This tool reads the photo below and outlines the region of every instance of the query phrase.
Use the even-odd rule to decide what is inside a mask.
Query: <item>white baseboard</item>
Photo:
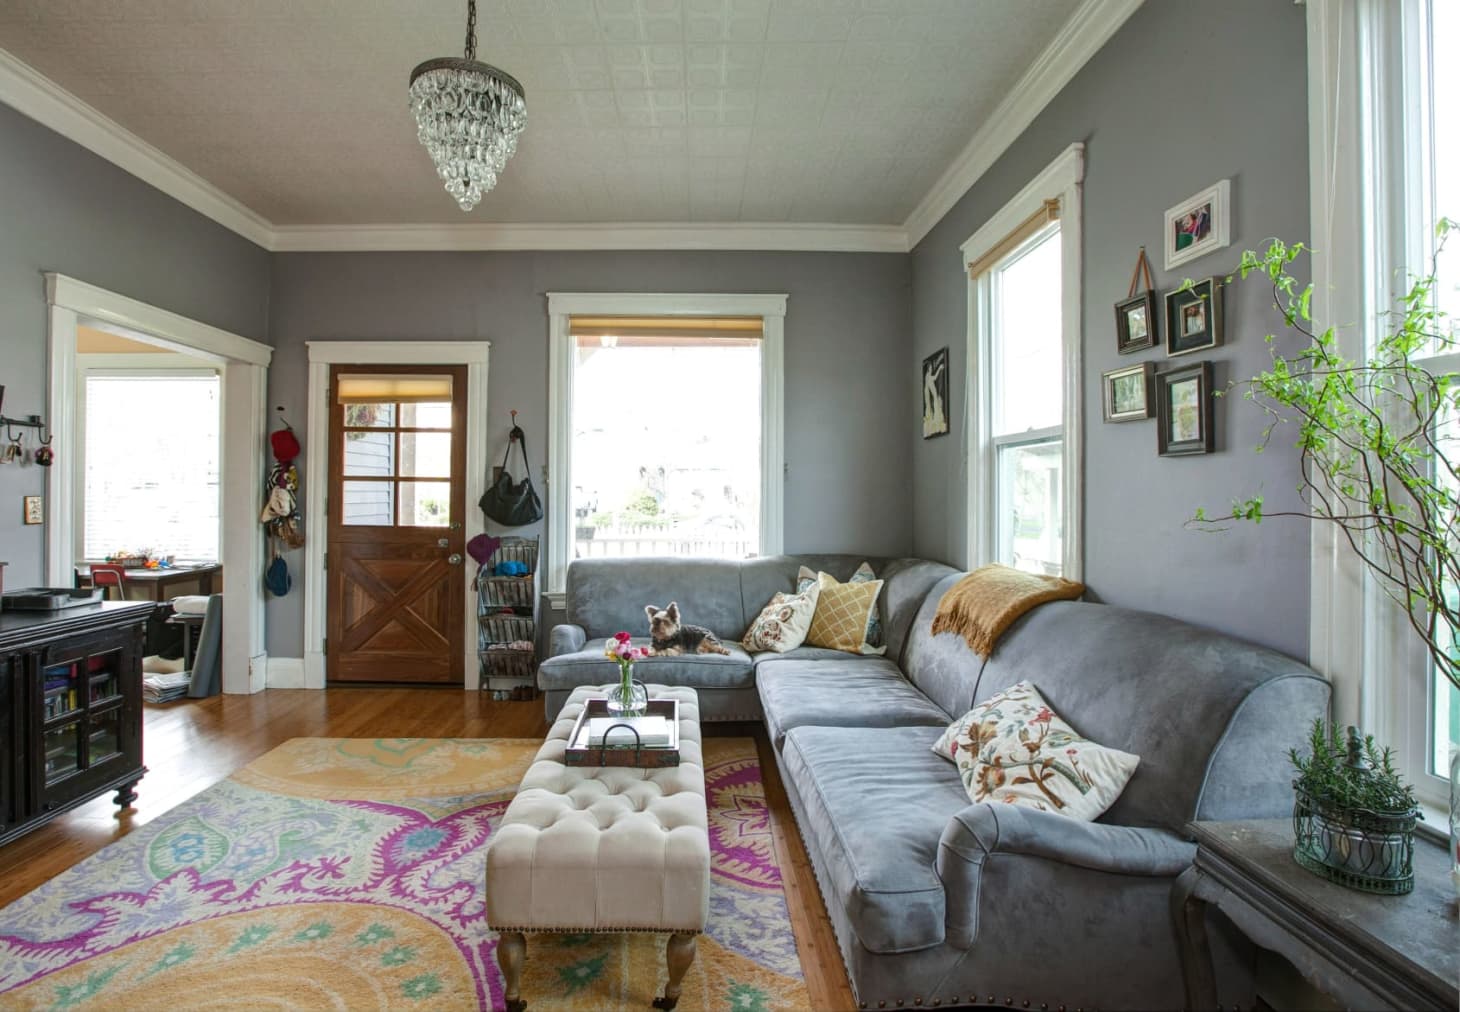
[[[297,689],[306,688],[305,665],[303,658],[270,657],[267,669],[267,687],[273,689]]]
[[[323,652],[312,651],[307,653],[303,659],[304,673],[304,682],[302,688],[325,689],[325,656]]]

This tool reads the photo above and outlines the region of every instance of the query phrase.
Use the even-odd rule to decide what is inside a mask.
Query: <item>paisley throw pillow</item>
[[[813,583],[809,589],[796,594],[777,593],[752,623],[742,639],[742,645],[749,651],[763,651],[784,652],[800,646],[804,641],[812,623],[820,593],[819,585]]]

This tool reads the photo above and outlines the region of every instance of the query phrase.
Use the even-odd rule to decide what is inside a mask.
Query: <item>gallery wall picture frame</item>
[[[29,526],[44,523],[43,497],[37,495],[28,495],[23,497],[23,523]]]
[[[1230,245],[1231,199],[1230,179],[1222,179],[1165,211],[1163,231],[1164,267],[1169,270]]]
[[[1102,398],[1103,420],[1107,422],[1126,422],[1146,419],[1154,416],[1154,384],[1155,374],[1154,363],[1147,362],[1137,365],[1127,366],[1102,373]]]
[[[1155,346],[1158,339],[1159,321],[1157,306],[1157,293],[1153,290],[1147,290],[1115,304],[1117,350],[1118,354],[1128,354]]]
[[[922,435],[925,440],[947,434],[951,431],[948,412],[948,366],[949,348],[945,346],[924,359],[922,366]]]
[[[1211,361],[1201,361],[1159,373],[1155,377],[1158,430],[1158,456],[1178,456],[1213,453],[1214,449],[1212,366]]]
[[[1223,306],[1224,286],[1219,278],[1212,277],[1168,293],[1165,297],[1165,344],[1167,357],[1172,357],[1215,348],[1223,343]]]

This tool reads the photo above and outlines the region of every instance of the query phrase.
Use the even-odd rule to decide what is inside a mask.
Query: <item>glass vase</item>
[[[621,665],[621,681],[609,690],[607,697],[607,709],[610,715],[626,717],[643,715],[647,709],[647,690],[644,685],[633,678],[633,664]]]

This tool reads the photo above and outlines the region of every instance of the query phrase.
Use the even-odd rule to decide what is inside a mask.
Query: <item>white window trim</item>
[[[1408,223],[1419,217],[1415,194],[1408,189],[1405,166],[1418,156],[1408,149],[1403,90],[1393,85],[1416,68],[1405,57],[1405,39],[1415,28],[1419,5],[1378,0],[1331,0],[1306,6],[1309,104],[1310,201],[1314,326],[1320,330],[1337,327],[1339,352],[1348,358],[1364,358],[1380,314],[1391,309],[1418,250]],[[1447,780],[1427,773],[1428,656],[1402,612],[1330,524],[1311,524],[1309,663],[1333,685],[1333,719],[1358,725],[1394,750],[1423,804],[1438,806],[1446,802]]]
[[[306,532],[303,593],[305,601],[303,688],[324,689],[327,676],[324,643],[327,627],[327,588],[324,557],[327,546],[327,513],[329,418],[329,370],[333,364],[358,365],[402,364],[467,366],[466,456],[464,537],[468,541],[485,530],[484,519],[476,505],[485,489],[489,341],[308,341],[308,399],[304,487]],[[474,693],[480,687],[480,667],[476,649],[477,637],[476,595],[466,580],[463,673],[465,689]]]
[[[568,318],[574,315],[617,316],[760,316],[763,320],[761,403],[761,433],[760,554],[779,555],[784,549],[784,320],[789,296],[783,294],[582,293],[549,292],[548,297],[549,335],[549,415],[545,592],[551,608],[564,609],[571,528],[571,496],[568,492],[571,470],[571,396],[574,356]]]
[[[76,394],[76,419],[78,436],[75,450],[72,454],[73,518],[76,559],[84,560],[86,507],[85,489],[87,413],[88,409],[87,380],[91,377],[130,377],[185,376],[218,378],[221,399],[222,377],[219,369],[201,367],[198,359],[178,353],[128,354],[94,354],[78,353],[76,357],[78,374]],[[217,542],[221,549],[223,535],[223,513],[220,502]]]
[[[1063,576],[1073,580],[1083,579],[1082,381],[1082,186],[1084,171],[1084,143],[1072,144],[960,246],[960,271],[967,277],[968,265],[988,253],[1017,227],[1039,211],[1048,199],[1060,201],[1062,369],[1063,399]],[[967,433],[967,567],[972,568],[997,560],[997,518],[994,513],[996,475],[990,398],[983,395],[983,378],[990,375],[989,346],[984,337],[991,325],[987,277],[968,280],[968,310],[965,425]],[[1022,442],[1033,434],[1025,433],[1010,438]]]

